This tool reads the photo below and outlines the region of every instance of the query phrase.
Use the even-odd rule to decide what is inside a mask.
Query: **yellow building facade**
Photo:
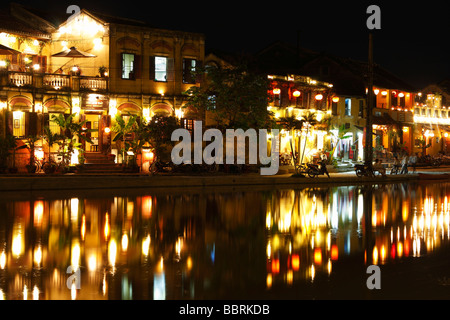
[[[86,125],[93,143],[82,144],[85,151],[119,155],[112,139],[110,130],[114,124],[116,114],[126,116],[130,113],[148,121],[155,115],[173,115],[181,119],[185,117],[182,107],[187,99],[182,93],[192,86],[199,85],[199,81],[191,74],[201,65],[204,58],[204,36],[200,34],[152,28],[143,22],[96,14],[83,9],[58,26],[52,26],[49,22],[46,32],[40,32],[32,29],[28,34],[15,30],[0,33],[0,44],[16,50],[11,56],[0,56],[0,112],[2,116],[2,134],[11,134],[18,138],[25,138],[30,135],[41,134],[45,125],[55,132],[59,130],[51,120],[52,116],[76,114],[75,121],[87,121]],[[41,18],[19,7],[22,16],[31,17],[36,20]],[[38,147],[46,148],[42,142],[38,142]],[[18,19],[11,14],[10,19]],[[50,150],[56,152],[56,146]]]

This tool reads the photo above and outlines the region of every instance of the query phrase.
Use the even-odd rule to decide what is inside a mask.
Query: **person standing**
[[[330,178],[329,172],[328,172],[327,168],[327,164],[328,158],[325,152],[323,150],[320,155],[320,161],[321,169],[324,173],[325,174]]]
[[[407,153],[405,153],[403,158],[402,159],[402,169],[400,173],[401,174],[408,174],[408,163],[409,157]]]
[[[409,160],[413,168],[413,173],[417,172],[416,171],[416,167],[418,159],[417,153],[414,153],[410,158],[410,160]]]

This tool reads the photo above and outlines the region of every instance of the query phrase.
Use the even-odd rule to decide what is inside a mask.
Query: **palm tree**
[[[73,121],[76,114],[75,113],[70,115],[66,118],[62,113],[57,116],[53,115],[51,121],[52,121],[58,124],[63,132],[62,136],[58,136],[60,139],[60,151],[63,157],[63,164],[67,166],[69,161],[70,157],[74,150],[80,148],[81,144],[80,141],[92,143],[92,140],[84,134],[89,131],[83,128],[87,121],[87,119],[79,123]]]
[[[136,123],[137,117],[138,116],[129,114],[129,118],[127,122],[123,119],[121,115],[117,114],[115,118],[115,123],[112,129],[112,131],[116,133],[115,137],[113,139],[114,142],[121,142],[123,143],[122,148],[122,158],[124,163],[126,163],[125,159],[125,151],[129,151],[127,150],[131,147],[130,146],[126,141],[126,135],[132,133],[134,124]]]
[[[303,126],[304,122],[304,120],[300,120],[293,116],[290,116],[286,117],[282,117],[278,122],[281,127],[289,132],[293,130],[301,130]],[[292,141],[292,135],[290,139],[289,139],[291,150],[293,156],[296,173],[298,173],[298,166],[295,166],[295,162],[296,164],[297,162],[293,148]]]
[[[301,158],[301,163],[303,163],[303,161],[306,149],[306,145],[308,141],[308,138],[310,127],[313,127],[318,123],[317,118],[317,114],[314,112],[307,111],[309,112],[303,116],[303,123],[306,127],[306,134],[305,141]]]

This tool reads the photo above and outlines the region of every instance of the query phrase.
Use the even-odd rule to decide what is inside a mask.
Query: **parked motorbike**
[[[324,164],[320,164],[320,166],[316,164],[309,163],[308,165],[307,163],[307,173],[310,178],[314,178],[320,175],[327,175],[330,179],[330,176],[326,168],[326,165]]]
[[[355,165],[355,167],[356,175],[359,177],[367,176],[365,177],[372,177],[376,175],[374,173],[371,165],[367,164],[358,165],[360,164]]]

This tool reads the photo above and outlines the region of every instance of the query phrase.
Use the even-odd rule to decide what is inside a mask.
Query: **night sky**
[[[134,1],[74,0],[76,1],[53,0],[43,3],[30,0],[16,0],[16,2],[50,11],[55,11],[63,15],[70,4],[76,4],[81,7],[114,15],[146,21],[156,27],[205,33],[207,49],[211,48],[234,52],[255,52],[278,40],[284,41],[296,45],[298,31],[300,31],[300,42],[303,47],[317,51],[367,61],[368,50],[367,7],[373,3],[381,7],[381,30],[374,31],[374,61],[419,89],[427,85],[450,77],[450,16],[446,2],[430,0],[426,1],[302,1],[298,0],[276,1],[185,1],[181,2],[164,0]]]

